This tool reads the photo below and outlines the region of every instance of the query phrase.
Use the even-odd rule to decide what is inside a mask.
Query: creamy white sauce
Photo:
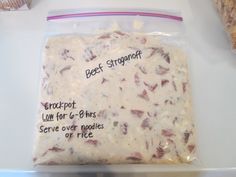
[[[51,113],[57,114],[58,109],[45,110],[45,106],[41,105],[37,130],[37,139],[34,154],[34,160],[36,164],[74,164],[97,163],[172,163],[191,162],[195,157],[195,138],[191,112],[191,105],[187,66],[187,57],[180,47],[168,45],[155,36],[133,33],[112,32],[103,34],[91,36],[68,35],[51,37],[47,41],[43,56],[44,62],[41,95],[41,103],[76,102],[76,109],[67,109],[60,111],[68,115],[72,112],[78,115],[80,110],[86,110],[95,114],[96,118],[71,119],[67,118],[61,121],[42,122],[42,114]],[[90,131],[94,134],[92,138],[81,138],[73,137],[69,140],[64,137],[65,132],[40,133],[40,126],[69,126],[71,125],[77,126],[77,131],[71,131],[75,136],[82,132],[81,125],[89,125],[97,129]],[[121,58],[135,53],[141,51],[140,57],[123,62]],[[86,77],[86,73],[88,69],[96,71],[95,76]],[[116,65],[109,68],[107,64],[108,60],[117,60]]]

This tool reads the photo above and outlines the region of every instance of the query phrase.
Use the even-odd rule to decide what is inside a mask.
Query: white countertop
[[[212,169],[224,171],[230,169],[236,172],[236,135],[235,131],[236,123],[236,54],[232,53],[230,49],[230,44],[224,31],[221,22],[216,13],[211,0],[128,0],[124,1],[98,0],[59,0],[55,1],[43,0],[33,0],[32,8],[30,11],[10,12],[0,12],[0,125],[0,170],[15,170],[34,171],[31,161],[31,157],[34,135],[34,127],[36,119],[41,61],[40,55],[46,24],[46,18],[48,10],[57,9],[96,8],[105,8],[109,7],[118,8],[124,8],[175,9],[180,10],[183,15],[189,40],[191,58],[189,62],[190,68],[190,76],[192,84],[195,120],[197,127],[199,155],[199,160],[200,166],[196,166],[196,170],[208,170]],[[127,171],[162,171],[168,168],[162,168],[155,166],[147,166],[138,168],[137,167],[110,167],[116,171],[123,169]],[[77,167],[75,171],[80,171],[83,167]],[[174,171],[179,168],[173,167]]]

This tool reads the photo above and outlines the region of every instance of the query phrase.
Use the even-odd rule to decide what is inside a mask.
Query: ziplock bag
[[[43,61],[41,83],[41,92],[33,162],[37,164],[49,165],[64,164],[84,164],[153,163],[190,163],[196,158],[195,131],[192,119],[190,89],[187,66],[187,55],[184,48],[185,44],[183,32],[183,19],[176,13],[160,11],[151,11],[121,9],[117,10],[60,11],[51,13],[48,17],[48,32],[42,55]]]

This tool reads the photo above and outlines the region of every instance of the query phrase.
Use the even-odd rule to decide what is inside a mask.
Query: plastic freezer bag
[[[43,60],[40,104],[36,134],[36,140],[33,160],[35,164],[53,165],[58,164],[106,164],[129,163],[190,163],[196,158],[195,151],[195,134],[194,125],[192,121],[190,87],[188,77],[187,56],[183,47],[184,43],[182,33],[182,18],[174,14],[150,11],[146,12],[140,11],[109,11],[56,13],[48,17],[48,36],[43,49]]]

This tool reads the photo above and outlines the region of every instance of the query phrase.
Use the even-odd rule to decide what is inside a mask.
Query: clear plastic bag
[[[190,86],[188,78],[187,59],[183,29],[182,18],[176,13],[160,11],[149,11],[122,9],[117,9],[112,11],[104,10],[72,11],[63,11],[50,13],[48,19],[48,33],[43,52],[43,59],[40,104],[36,134],[36,140],[33,160],[35,164],[53,165],[58,164],[107,164],[130,163],[189,163],[196,159],[195,130],[192,119]]]

